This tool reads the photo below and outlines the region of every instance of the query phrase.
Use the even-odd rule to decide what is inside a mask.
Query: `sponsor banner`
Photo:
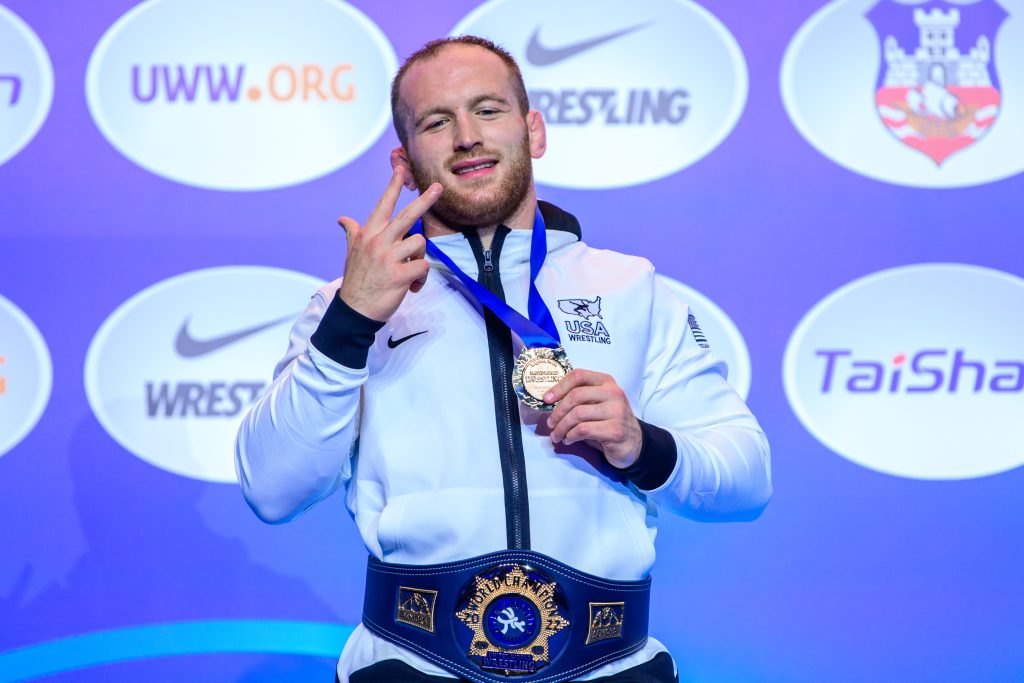
[[[728,381],[745,401],[749,394],[752,376],[750,355],[744,339],[738,328],[727,314],[716,304],[702,293],[669,277],[659,274],[655,275],[674,292],[680,300],[689,305],[691,312],[689,323],[693,335],[700,345],[709,348],[714,356],[725,361],[729,369]]]
[[[51,106],[54,88],[53,68],[45,47],[30,27],[11,11],[0,5],[0,123],[0,165],[13,157],[32,140],[45,121]]]
[[[263,267],[219,267],[179,275],[145,289],[121,305],[100,327],[87,352],[84,381],[89,404],[102,426],[124,448],[149,463],[173,473],[205,481],[235,483],[233,443],[243,415],[270,382],[273,367],[286,350],[288,331],[322,281],[294,271]]]
[[[545,156],[533,165],[537,181],[548,185],[584,189],[623,187],[656,180],[694,164],[718,146],[736,125],[746,100],[748,85],[746,64],[739,46],[726,27],[704,8],[688,0],[640,0],[629,3],[605,3],[596,12],[593,3],[577,0],[553,3],[542,0],[492,0],[471,12],[452,31],[452,35],[475,34],[490,38],[511,52],[521,67],[532,107],[542,112],[547,125],[549,145]]]
[[[90,59],[85,80],[88,105],[97,126],[117,150],[147,170],[180,183],[217,190],[263,190],[303,183],[337,170],[358,157],[381,136],[390,121],[389,84],[398,64],[392,47],[380,29],[358,10],[340,0],[292,0],[286,3],[255,3],[244,0],[148,0],[123,15],[101,38]]]
[[[857,173],[885,182],[916,187],[944,188],[977,185],[1006,178],[1024,171],[1024,138],[1016,132],[1024,125],[1024,111],[1003,96],[1024,89],[1024,23],[1012,16],[1024,14],[1024,0],[925,1],[897,0],[835,0],[812,16],[799,30],[787,48],[782,67],[781,86],[785,106],[796,128],[815,148],[837,163]]]
[[[34,428],[48,403],[52,386],[52,366],[48,349],[42,336],[30,319],[10,301],[0,295],[0,456],[11,450]]]
[[[999,473],[1024,464],[1024,316],[1024,279],[988,268],[958,264],[928,264],[889,269],[860,279],[838,289],[815,306],[798,325],[787,346],[784,362],[784,387],[791,406],[806,428],[826,446],[855,463],[879,472],[916,479],[966,479]]]

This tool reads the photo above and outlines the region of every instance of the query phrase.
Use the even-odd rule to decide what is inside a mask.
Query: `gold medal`
[[[522,402],[528,407],[540,410],[552,410],[555,404],[546,404],[543,399],[545,393],[558,383],[573,368],[561,346],[557,348],[538,347],[532,348],[522,348],[512,374],[513,387]]]

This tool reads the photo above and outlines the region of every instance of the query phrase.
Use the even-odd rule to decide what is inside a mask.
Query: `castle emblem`
[[[1000,112],[1001,97],[994,60],[994,37],[1007,12],[994,0],[984,0],[971,4],[953,4],[945,0],[936,0],[912,7],[892,0],[880,0],[867,14],[881,40],[882,58],[875,96],[877,110],[884,125],[902,143],[924,154],[940,166],[951,155],[972,145],[986,134]]]

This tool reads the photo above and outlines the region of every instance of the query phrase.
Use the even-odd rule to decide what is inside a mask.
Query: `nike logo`
[[[392,349],[409,340],[414,337],[418,336],[427,332],[426,330],[420,332],[414,333],[396,340],[389,336],[387,343],[388,347]]]
[[[583,52],[633,32],[648,25],[653,22],[645,22],[640,24],[608,34],[568,45],[552,48],[541,45],[539,39],[540,25],[534,32],[530,39],[526,52],[526,58],[532,64],[538,66],[548,66],[562,61]]]
[[[195,358],[203,356],[274,326],[293,319],[294,316],[288,316],[255,326],[216,337],[197,341],[189,332],[188,327],[191,318],[186,318],[178,332],[175,342],[175,351],[184,358]]]

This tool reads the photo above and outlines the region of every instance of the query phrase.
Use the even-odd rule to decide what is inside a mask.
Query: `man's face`
[[[400,98],[405,111],[404,124],[408,135],[407,154],[416,183],[422,192],[434,182],[440,182],[446,189],[431,210],[442,222],[452,226],[482,227],[502,223],[522,204],[532,186],[531,156],[540,157],[544,143],[537,144],[525,117],[518,106],[508,67],[498,56],[483,48],[471,45],[453,45],[444,48],[438,55],[412,65],[401,83]]]

